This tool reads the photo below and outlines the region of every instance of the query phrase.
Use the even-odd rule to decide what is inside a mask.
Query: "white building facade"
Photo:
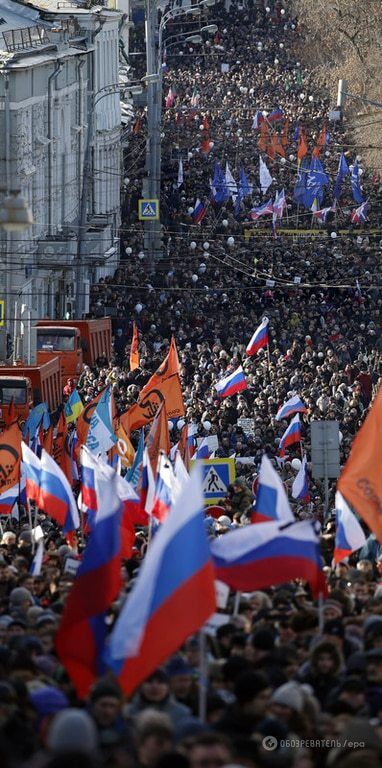
[[[121,119],[118,80],[119,36],[122,14],[103,7],[81,8],[74,4],[52,0],[25,5],[19,0],[2,0],[0,7],[0,142],[3,150],[0,154],[0,196],[19,189],[30,206],[34,220],[33,226],[19,234],[0,230],[1,267],[0,272],[0,294],[6,300],[5,315],[9,330],[13,330],[13,318],[26,310],[35,318],[73,316],[87,313],[89,285],[100,277],[114,272],[119,258],[121,160],[120,141]]]

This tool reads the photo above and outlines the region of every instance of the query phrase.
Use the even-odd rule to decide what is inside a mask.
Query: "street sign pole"
[[[312,474],[315,479],[322,479],[324,483],[325,509],[325,518],[328,514],[329,502],[329,479],[335,479],[339,476],[340,470],[339,431],[339,424],[335,421],[320,420],[322,421],[311,421],[311,446]]]

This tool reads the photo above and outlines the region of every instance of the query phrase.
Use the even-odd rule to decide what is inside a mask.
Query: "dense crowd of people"
[[[174,334],[179,352],[186,421],[197,426],[197,437],[217,435],[216,458],[235,457],[236,479],[222,503],[225,513],[218,522],[206,513],[206,532],[211,539],[247,522],[261,458],[265,451],[282,477],[296,518],[318,520],[330,596],[317,605],[303,581],[230,597],[207,641],[207,682],[200,677],[200,641],[193,636],[127,700],[111,677],[101,678],[82,702],[55,653],[54,638],[74,576],[74,565],[86,546],[83,535],[68,542],[55,524],[42,514],[37,518],[46,539],[42,571],[37,577],[29,572],[36,546],[26,517],[5,526],[0,546],[0,763],[7,768],[110,768],[262,768],[268,766],[284,768],[377,768],[382,756],[382,546],[368,530],[365,547],[346,561],[332,567],[335,527],[333,481],[326,506],[323,483],[310,477],[310,501],[294,501],[290,492],[296,472],[291,462],[305,452],[310,467],[310,421],[323,418],[339,422],[341,463],[345,463],[352,442],[382,381],[381,242],[375,228],[373,194],[377,199],[379,180],[364,172],[364,193],[370,196],[373,220],[360,228],[349,228],[347,210],[353,206],[348,186],[337,218],[315,236],[304,235],[303,228],[311,225],[311,212],[298,211],[292,198],[297,166],[292,124],[304,123],[312,148],[327,115],[329,101],[323,83],[302,63],[304,42],[299,22],[280,1],[248,0],[244,3],[219,3],[203,14],[203,23],[215,23],[219,30],[201,44],[168,42],[164,94],[171,88],[176,95],[174,105],[163,113],[163,258],[154,264],[148,260],[136,211],[142,185],[145,115],[139,112],[125,160],[128,182],[122,210],[122,260],[113,277],[103,279],[91,289],[91,316],[113,315],[114,357],[82,372],[77,387],[85,403],[111,382],[119,413],[127,410],[164,358]],[[290,122],[286,162],[264,157],[274,177],[274,189],[286,188],[289,226],[300,234],[284,234],[285,217],[273,238],[270,225],[253,226],[247,212],[263,200],[258,185],[258,135],[252,126],[255,112],[280,107]],[[201,225],[193,225],[190,213],[196,198],[207,199],[215,160],[237,174],[242,166],[254,185],[253,195],[235,216],[233,201],[209,205]],[[302,445],[292,446],[284,462],[279,461],[278,444],[288,422],[274,420],[279,406],[297,392],[308,409],[302,417]],[[133,558],[122,563],[123,592],[106,617],[110,627],[135,581],[147,547],[147,530],[137,530]],[[331,141],[321,155],[333,181],[342,148],[349,148],[343,122],[330,127]],[[244,367],[248,388],[232,398],[218,399],[214,384],[240,365]],[[270,348],[248,358],[244,348],[264,315],[270,319]],[[128,370],[133,320],[139,329],[140,367]],[[200,28],[200,20],[169,23],[166,37]],[[137,27],[132,34],[132,49],[143,50],[143,31]],[[205,722],[200,717],[200,691],[207,685]],[[172,444],[180,438],[180,423],[170,422]],[[207,130],[212,146],[208,154],[199,151]],[[184,160],[184,182],[178,187],[178,159]]]

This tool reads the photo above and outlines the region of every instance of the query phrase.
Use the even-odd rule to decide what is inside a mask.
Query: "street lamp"
[[[202,27],[200,31],[203,33],[214,34],[218,31],[218,26],[215,24],[210,24]]]
[[[195,34],[196,35],[191,35],[185,38],[185,41],[189,43],[199,44],[203,42],[203,39],[201,35]]]

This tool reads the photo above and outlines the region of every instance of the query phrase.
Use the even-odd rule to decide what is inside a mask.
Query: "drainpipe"
[[[78,117],[81,128],[78,135],[78,168],[77,172],[78,184],[78,199],[80,200],[82,188],[83,153],[84,151],[84,100],[84,74],[83,70],[87,60],[84,58],[77,63],[79,89],[78,108]]]
[[[48,148],[48,193],[49,197],[48,216],[48,229],[49,235],[53,235],[54,198],[53,183],[53,153],[54,149],[53,142],[54,138],[53,131],[54,99],[53,95],[57,78],[63,67],[63,63],[57,61],[54,72],[48,77],[48,137],[49,141]]]

